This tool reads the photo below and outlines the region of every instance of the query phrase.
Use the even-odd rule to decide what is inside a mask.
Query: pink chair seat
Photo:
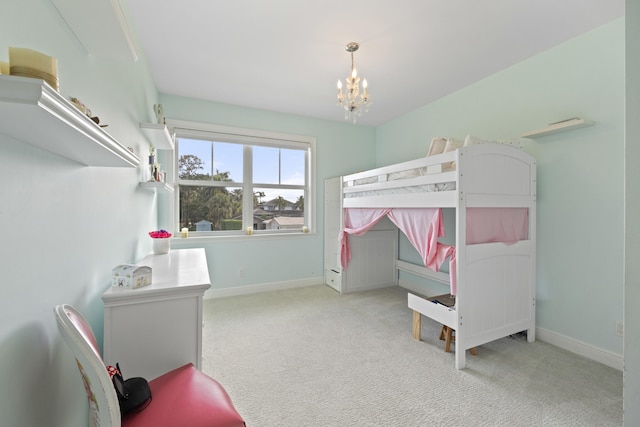
[[[72,351],[81,374],[89,405],[89,427],[244,427],[245,423],[242,418],[236,411],[228,394],[218,382],[195,368],[191,363],[171,371],[149,382],[152,398],[150,404],[140,412],[127,415],[121,419],[119,403],[114,386],[100,355],[96,339],[90,326],[83,317],[74,307],[67,305],[58,305],[54,311],[60,333]]]
[[[134,427],[143,426],[166,427],[184,426],[195,427],[241,427],[245,425],[243,419],[236,411],[227,393],[217,381],[199,371],[191,364],[187,364],[163,375],[149,382],[152,394],[152,400],[148,407],[140,412],[131,414],[123,418],[121,427]]]

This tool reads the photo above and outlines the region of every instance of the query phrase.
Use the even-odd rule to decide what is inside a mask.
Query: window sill
[[[306,238],[316,238],[318,233],[312,232],[304,233],[300,232],[282,233],[255,233],[251,235],[243,234],[214,235],[195,236],[191,234],[186,238],[177,237],[177,236],[171,238],[171,245],[174,246],[179,247],[183,244],[204,243],[226,241],[241,241],[258,240],[262,241],[269,240],[274,240]],[[179,236],[179,232],[175,234]]]

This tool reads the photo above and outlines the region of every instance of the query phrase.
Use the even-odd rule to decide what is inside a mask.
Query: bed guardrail
[[[387,182],[396,180],[403,181],[404,179],[418,176],[435,175],[453,170],[450,163],[455,161],[457,156],[456,150],[442,154],[418,159],[364,171],[344,176],[344,185],[345,189],[355,186],[362,185],[361,182],[368,183],[376,183]],[[438,182],[443,180],[434,179],[433,182]]]
[[[448,286],[450,283],[449,274],[444,272],[435,272],[423,266],[418,265],[410,263],[400,260],[396,260],[395,267],[398,271],[402,271],[437,282]]]

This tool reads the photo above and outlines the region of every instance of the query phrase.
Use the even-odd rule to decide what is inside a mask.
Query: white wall
[[[0,252],[0,372],[0,423],[3,427],[26,426],[79,426],[87,424],[87,401],[75,362],[58,336],[52,309],[56,304],[71,303],[86,314],[101,341],[103,308],[101,294],[110,284],[111,269],[119,263],[135,261],[150,251],[151,246],[146,233],[155,227],[157,215],[154,205],[154,194],[137,188],[139,171],[134,168],[103,168],[85,167],[0,134],[0,222],[2,229]],[[59,65],[60,93],[66,97],[77,96],[107,125],[107,131],[126,146],[132,146],[139,155],[147,156],[149,146],[138,129],[138,121],[149,121],[157,94],[143,60],[137,63],[105,60],[85,53],[49,0],[22,0],[4,4],[0,16],[0,60],[8,60],[8,47],[26,47],[57,57]],[[51,135],[51,144],[56,143],[56,135]]]
[[[624,87],[624,48],[625,26],[622,18],[498,73],[446,97],[377,128],[377,162],[381,165],[426,155],[431,138],[437,136],[464,138],[467,134],[490,138],[506,138],[543,127],[548,123],[576,116],[595,120],[595,126],[537,139],[527,144],[525,149],[537,158],[537,325],[544,333],[540,337],[567,339],[578,346],[585,346],[621,365],[622,355],[622,338],[614,335],[614,322],[623,320]]]

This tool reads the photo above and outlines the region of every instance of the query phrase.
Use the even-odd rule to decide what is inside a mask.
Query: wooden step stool
[[[454,334],[454,330],[446,325],[442,325],[439,339],[445,341],[445,345],[444,348],[445,352],[450,352],[451,348],[451,344],[455,339]],[[413,310],[413,331],[412,329],[413,338],[420,341],[421,329],[421,313]],[[455,297],[449,294],[445,294],[430,298],[426,298],[431,301],[437,300],[439,303],[450,307],[455,305]],[[475,346],[469,350],[472,355],[477,355],[477,350]]]
[[[440,335],[439,339],[445,341],[444,352],[450,352],[451,342],[455,340],[455,338],[453,334],[454,330],[444,324],[441,329]],[[475,346],[469,350],[472,355],[477,355],[477,350]]]

